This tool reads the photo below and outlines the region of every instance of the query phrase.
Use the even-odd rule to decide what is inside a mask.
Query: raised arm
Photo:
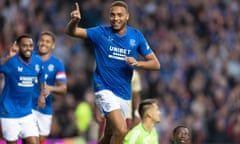
[[[17,53],[18,53],[19,49],[18,45],[17,44],[15,40],[12,46],[9,50],[8,54],[0,60],[0,64],[4,64],[6,61],[12,57]]]
[[[81,15],[79,5],[76,1],[75,5],[75,9],[71,12],[70,17],[71,15],[71,20],[69,22],[66,26],[65,31],[66,34],[70,36],[75,37],[83,38],[83,39],[87,37],[86,29],[78,27],[78,24],[81,19]]]

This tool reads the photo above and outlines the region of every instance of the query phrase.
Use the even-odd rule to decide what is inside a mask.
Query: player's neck
[[[51,53],[48,54],[40,55],[42,60],[45,61],[49,59],[51,55]]]
[[[154,125],[154,123],[149,119],[143,119],[142,124],[146,131],[147,130],[149,132],[153,129]]]
[[[125,34],[127,30],[126,26],[121,29],[117,30],[113,30],[114,33],[118,35],[120,35],[120,36]]]
[[[19,54],[19,58],[20,58],[22,62],[27,63],[29,63],[31,61],[31,57],[24,57],[20,55]]]

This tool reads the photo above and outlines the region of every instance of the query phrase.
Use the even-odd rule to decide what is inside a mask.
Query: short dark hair
[[[126,2],[124,1],[117,0],[117,1],[112,2],[111,7],[111,8],[115,6],[117,6],[124,7],[128,12],[128,6]]]
[[[149,110],[149,107],[150,109],[153,105],[153,104],[157,103],[156,104],[158,103],[156,99],[146,99],[142,101],[139,106],[139,113],[141,118],[143,118],[147,110]]]
[[[49,31],[44,31],[40,33],[40,37],[43,35],[47,35],[51,37],[52,37],[52,38],[55,43],[55,34]]]
[[[175,134],[176,134],[178,129],[181,128],[185,128],[189,130],[189,128],[183,125],[180,125],[178,126],[173,129],[173,136],[175,136]]]
[[[16,40],[17,45],[19,45],[22,39],[24,38],[28,38],[33,39],[31,35],[29,34],[23,34],[19,36]]]

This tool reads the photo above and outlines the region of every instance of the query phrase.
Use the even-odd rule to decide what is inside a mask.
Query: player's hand
[[[75,9],[71,12],[70,16],[71,14],[71,18],[73,22],[79,22],[81,18],[80,10],[79,5],[76,1],[75,5]]]
[[[126,61],[126,63],[132,66],[137,66],[138,65],[138,61],[133,57],[126,57],[128,56],[124,57]]]
[[[47,97],[50,93],[51,95],[52,90],[52,86],[45,84],[44,87],[44,95]]]
[[[44,95],[40,95],[38,99],[38,108],[44,108],[46,104],[45,96]]]
[[[19,49],[18,45],[17,44],[15,40],[12,46],[9,51],[9,54],[7,54],[11,57],[12,57],[18,53]]]
[[[11,48],[10,46],[10,48],[7,55],[0,60],[0,63],[2,66],[5,62],[6,64],[6,61],[15,55],[16,55],[17,52],[18,54],[19,49],[18,44],[17,46],[16,42],[15,40],[13,44]]]

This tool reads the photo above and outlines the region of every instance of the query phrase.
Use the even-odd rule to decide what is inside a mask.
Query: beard
[[[118,33],[122,31],[122,29],[123,31],[126,25],[126,23],[119,24],[115,25],[117,24],[112,24],[111,22],[112,29],[114,33]]]
[[[32,53],[32,51],[28,51],[22,52],[24,51],[19,51],[19,55],[22,59],[23,60],[27,62],[31,59]]]

